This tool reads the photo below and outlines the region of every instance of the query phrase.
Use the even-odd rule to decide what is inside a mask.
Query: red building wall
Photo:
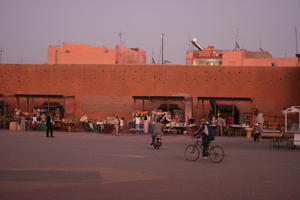
[[[118,45],[117,47],[113,49],[105,47],[95,47],[88,45],[77,44],[67,43],[63,43],[62,47],[53,46],[49,46],[48,53],[47,64],[146,64],[146,52],[142,49],[138,48],[130,49],[123,46]]]
[[[188,65],[45,65],[16,65],[0,64],[0,94],[4,95],[15,94],[41,94],[56,95],[75,96],[75,110],[74,117],[78,118],[85,113],[90,117],[95,118],[101,118],[117,114],[124,116],[130,117],[133,111],[141,108],[141,101],[134,101],[132,96],[185,96],[192,97],[195,117],[199,117],[202,111],[201,104],[197,101],[197,97],[245,97],[254,99],[259,110],[265,114],[282,116],[281,110],[292,105],[300,105],[300,92],[299,88],[300,80],[300,68],[296,67],[224,67],[220,68],[212,67],[199,67]]]
[[[248,66],[246,67],[253,66],[278,66],[283,67],[300,66],[300,59],[296,57],[286,58],[272,58],[272,56],[269,52],[265,51],[248,51],[243,49],[241,50],[215,50],[213,46],[206,48],[202,51],[195,51],[189,50],[186,54],[186,64],[193,64],[193,59],[221,59],[222,61],[221,66]]]

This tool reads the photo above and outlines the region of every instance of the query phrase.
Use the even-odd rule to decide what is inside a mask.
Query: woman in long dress
[[[147,116],[145,116],[144,121],[144,133],[148,133],[149,119],[149,117]]]

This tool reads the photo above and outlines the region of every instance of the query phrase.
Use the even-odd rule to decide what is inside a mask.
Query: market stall
[[[250,127],[244,124],[240,125],[236,124],[231,124],[230,126],[229,124],[228,131],[228,135],[231,136],[244,136],[246,135],[247,137],[246,132],[246,128]],[[249,135],[248,137],[250,137]]]
[[[285,115],[285,133],[293,133],[294,135],[294,145],[300,145],[300,106],[293,106],[291,107],[286,109],[281,112]],[[291,116],[292,114],[293,120],[291,121],[288,120],[288,116]],[[298,117],[298,121],[297,119]]]
[[[63,106],[58,102],[44,102],[43,104],[39,106],[35,106],[36,111],[40,113],[54,113],[55,115],[55,120],[60,120],[64,118],[64,112],[65,110]]]

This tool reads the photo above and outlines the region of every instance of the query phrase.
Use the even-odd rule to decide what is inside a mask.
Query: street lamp
[[[163,49],[164,45],[164,38],[165,34],[163,33],[161,34],[162,42],[162,52],[161,50],[162,53],[161,64],[164,64],[164,56],[163,58],[164,52],[163,54],[164,48]]]

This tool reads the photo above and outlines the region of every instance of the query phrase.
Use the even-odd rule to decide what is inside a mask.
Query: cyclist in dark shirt
[[[202,146],[203,148],[202,155],[204,159],[207,158],[208,154],[208,150],[210,141],[214,140],[215,133],[211,126],[209,125],[205,119],[201,119],[203,120],[200,120],[201,124],[200,129],[193,134],[193,137],[202,137]]]

